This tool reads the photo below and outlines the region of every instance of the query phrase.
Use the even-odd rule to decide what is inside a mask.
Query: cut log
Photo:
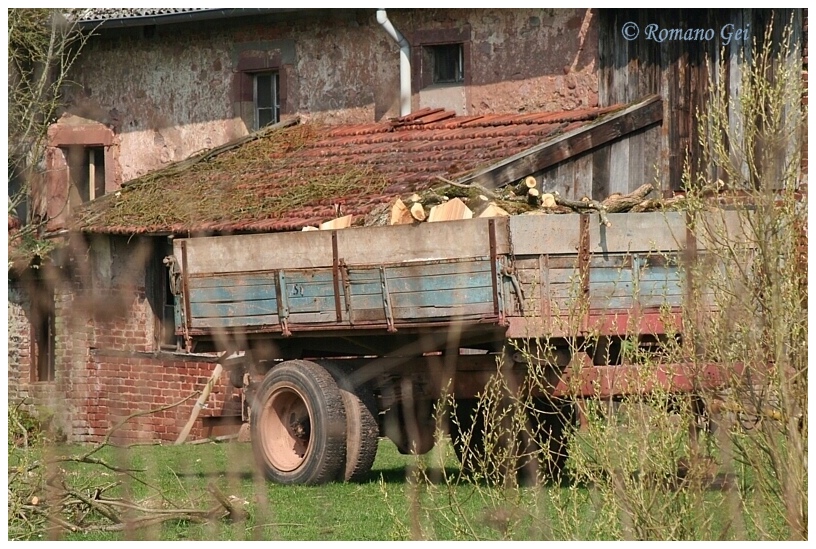
[[[523,196],[527,195],[530,190],[535,188],[537,184],[536,179],[532,176],[527,176],[515,187],[514,192],[517,196]]]
[[[632,207],[629,211],[633,213],[648,212],[659,210],[664,210],[669,209],[683,203],[685,196],[676,196],[666,199],[647,199]]]
[[[631,193],[624,195],[616,193],[605,199],[602,203],[608,213],[616,213],[628,211],[645,200],[646,196],[652,192],[653,186],[647,183],[641,186]]]
[[[527,201],[530,205],[538,207],[542,204],[542,200],[540,194],[538,190],[534,188],[530,188],[527,193]]]
[[[481,214],[489,205],[493,204],[488,197],[482,195],[477,196],[477,197],[466,200],[465,202],[468,207],[473,213],[473,217],[480,217]]]
[[[454,198],[447,202],[433,207],[430,211],[428,218],[429,222],[447,221],[452,220],[468,219],[472,218],[472,211],[458,198]]]
[[[553,208],[557,205],[553,193],[545,193],[541,195],[541,207],[548,208]]]
[[[390,225],[396,225],[409,224],[413,222],[413,218],[409,209],[402,201],[401,199],[397,198],[391,210]]]
[[[417,221],[423,221],[427,218],[423,207],[421,203],[417,202],[411,206],[410,211],[410,216]]]
[[[435,205],[447,202],[449,198],[446,196],[438,194],[434,189],[429,189],[419,194],[414,194],[406,200],[406,204],[409,208],[415,204],[419,203],[426,208],[429,208]]]
[[[654,211],[660,208],[660,201],[653,199],[647,199],[633,206],[629,211],[634,213]]]
[[[489,199],[497,198],[496,194],[482,186],[477,184],[473,185],[465,185],[452,181],[440,176],[435,177],[440,181],[446,184],[446,185],[436,189],[436,192],[452,197],[459,197],[461,198],[470,197],[476,194],[486,195]]]
[[[351,225],[353,217],[352,215],[347,215],[342,217],[331,220],[321,224],[320,226],[320,230],[331,230],[338,229],[347,228]]]
[[[574,200],[561,198],[559,194],[554,196],[557,205],[566,207],[578,213],[588,213],[588,211],[594,211],[598,212],[602,224],[608,227],[611,227],[611,223],[608,218],[606,208],[599,202],[585,197],[581,200]]]
[[[477,216],[481,218],[496,217],[500,217],[511,216],[508,212],[503,209],[495,204],[491,203]]]

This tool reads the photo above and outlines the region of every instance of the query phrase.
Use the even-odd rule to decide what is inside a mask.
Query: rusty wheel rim
[[[306,459],[311,445],[311,432],[312,414],[306,400],[300,392],[290,387],[284,387],[275,391],[266,402],[263,413],[263,425],[267,426],[264,433],[263,449],[267,459],[272,466],[281,471],[290,472],[301,466]]]

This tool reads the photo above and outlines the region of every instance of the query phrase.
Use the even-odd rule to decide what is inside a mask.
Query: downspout
[[[403,35],[396,29],[388,18],[387,14],[385,9],[377,9],[377,21],[383,28],[398,44],[400,48],[400,116],[404,116],[411,113],[411,74],[410,51],[410,45]]]

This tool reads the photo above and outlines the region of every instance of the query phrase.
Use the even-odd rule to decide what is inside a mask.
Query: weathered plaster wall
[[[376,22],[374,10],[316,10],[303,14],[181,25],[157,26],[148,37],[141,28],[117,29],[92,40],[77,63],[73,78],[78,84],[69,94],[71,113],[111,126],[118,136],[121,182],[246,133],[249,110],[236,86],[238,59],[248,52],[269,52],[276,55],[286,76],[283,111],[331,124],[371,122],[398,115],[399,49]],[[388,10],[393,23],[403,34],[438,29],[469,29],[472,64],[464,107],[469,114],[568,109],[597,104],[597,32],[594,11],[582,9],[464,10],[428,9],[424,10]]]
[[[457,9],[395,10],[391,17],[397,27],[412,31],[428,31],[469,27],[471,44],[470,81],[467,94],[468,114],[569,110],[598,104],[598,87],[596,71],[598,64],[598,34],[596,9],[539,9]]]

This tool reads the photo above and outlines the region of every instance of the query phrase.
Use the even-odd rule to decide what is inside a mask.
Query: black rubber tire
[[[253,451],[258,465],[269,480],[280,484],[315,485],[342,479],[345,463],[346,439],[346,415],[341,391],[331,374],[320,365],[305,360],[291,360],[277,365],[269,371],[256,392],[251,411],[251,434]]]
[[[541,476],[552,482],[559,482],[568,457],[567,446],[570,425],[574,424],[576,418],[574,404],[552,404],[546,399],[535,399],[536,413],[530,413],[531,430],[536,435],[533,441],[528,433],[520,434],[521,438],[515,442],[522,454],[532,453],[536,448],[546,449],[539,463],[529,459],[520,459],[511,466],[518,474],[516,480],[524,484],[534,483]],[[455,415],[457,422],[451,421],[451,439],[464,473],[471,474],[478,472],[485,479],[505,478],[509,469],[508,464],[485,459],[484,420],[480,410],[476,415],[478,399],[457,399]],[[490,468],[487,471],[475,471],[486,464]]]
[[[429,400],[416,400],[413,404],[414,410],[405,410],[409,403],[403,402],[397,403],[386,412],[383,419],[385,435],[394,443],[400,453],[404,455],[423,455],[432,450],[435,444],[435,436],[436,423],[433,416],[433,402]]]
[[[487,453],[499,448],[494,447],[490,449],[486,447],[488,443],[485,439],[485,423],[484,410],[478,407],[479,399],[456,399],[456,422],[450,421],[451,437],[455,452],[460,463],[464,474],[478,477],[483,481],[496,484],[505,484],[511,468],[516,471],[520,464],[506,462],[505,451],[494,453],[491,457]],[[500,432],[494,432],[498,439],[494,439],[490,444],[503,448],[507,448],[510,442],[506,433]]]
[[[354,387],[349,378],[353,371],[338,363],[321,363],[334,378],[341,390],[346,416],[346,450],[344,480],[350,482],[356,482],[364,479],[371,470],[376,457],[379,441],[379,426],[377,420],[378,410],[374,393],[369,384],[364,384]]]
[[[577,412],[574,404],[565,402],[552,402],[544,397],[535,401],[537,413],[531,416],[530,421],[537,421],[538,425],[533,426],[537,435],[537,445],[546,451],[542,453],[544,458],[539,465],[546,480],[557,484],[561,480],[568,457],[568,442],[570,431],[575,425],[577,420]]]
[[[474,418],[477,406],[477,399],[456,399],[455,406],[455,421],[451,418],[450,425],[450,434],[455,452],[464,472],[468,474],[473,473],[476,466],[483,456],[484,450],[484,421],[480,414]]]

